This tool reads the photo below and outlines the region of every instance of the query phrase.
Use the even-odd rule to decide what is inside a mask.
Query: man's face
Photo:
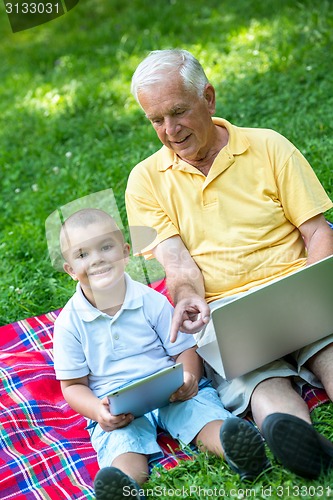
[[[94,302],[93,297],[94,291],[99,292],[106,291],[115,286],[123,276],[129,252],[129,246],[123,243],[119,235],[119,231],[115,231],[111,225],[105,222],[89,224],[86,228],[80,227],[76,228],[67,234],[69,247],[66,251],[65,256],[67,261],[64,267],[65,271],[74,279],[79,281],[88,299]]]
[[[214,126],[211,118],[215,111],[215,94],[214,89],[210,84],[206,85],[203,97],[199,97],[193,90],[188,90],[179,75],[172,74],[165,77],[165,81],[148,87],[140,92],[138,96],[140,104],[151,122],[161,142],[167,147],[173,151],[181,158],[189,162],[194,161],[199,161],[204,158],[212,145],[212,133]]]

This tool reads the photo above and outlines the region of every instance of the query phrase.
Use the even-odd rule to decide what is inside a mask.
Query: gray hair
[[[173,71],[177,71],[182,78],[186,88],[193,90],[197,93],[199,97],[203,96],[205,86],[209,82],[205,73],[200,63],[192,54],[185,50],[179,49],[170,49],[166,50],[157,50],[153,51],[140,63],[132,77],[131,91],[133,95],[138,102],[138,92],[157,83],[163,82],[168,74]]]

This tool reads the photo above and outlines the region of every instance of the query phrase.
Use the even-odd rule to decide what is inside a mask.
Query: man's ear
[[[207,83],[205,87],[203,96],[207,103],[208,109],[211,115],[214,115],[216,110],[216,103],[215,90],[213,86],[209,83]]]
[[[70,265],[70,264],[66,262],[63,264],[63,268],[64,270],[73,280],[78,281],[78,279],[73,269]]]

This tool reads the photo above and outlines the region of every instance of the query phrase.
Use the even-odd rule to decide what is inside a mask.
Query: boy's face
[[[68,231],[65,236],[66,240],[63,245],[67,247],[64,253],[66,260],[64,265],[64,269],[74,280],[78,280],[88,299],[94,303],[93,295],[94,291],[97,292],[107,291],[115,286],[119,281],[123,277],[129,254],[129,245],[123,242],[120,231],[115,229],[112,225],[106,221],[95,222],[84,227],[77,227]]]

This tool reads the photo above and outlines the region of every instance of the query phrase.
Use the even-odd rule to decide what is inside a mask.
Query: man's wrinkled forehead
[[[144,108],[143,101],[147,103],[158,105],[162,105],[163,101],[173,102],[176,107],[179,103],[183,104],[198,94],[193,89],[186,86],[179,74],[173,73],[166,75],[158,81],[153,84],[150,84],[138,90],[138,99],[142,108]]]

